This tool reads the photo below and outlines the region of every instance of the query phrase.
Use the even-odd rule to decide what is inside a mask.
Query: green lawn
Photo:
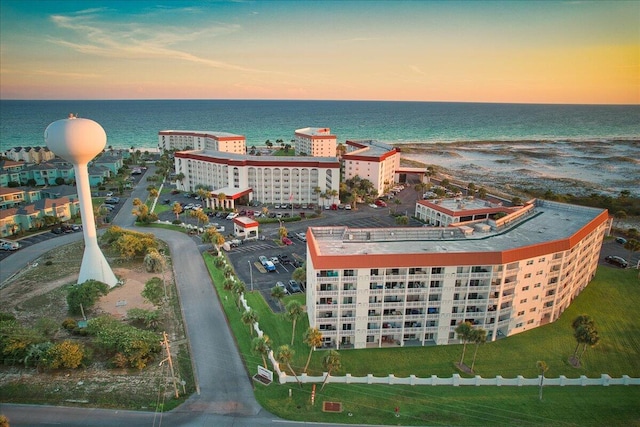
[[[295,384],[281,385],[274,383],[268,387],[256,386],[256,397],[267,410],[286,419],[329,422],[419,425],[429,424],[508,425],[572,424],[577,425],[640,425],[640,387],[545,387],[545,400],[541,404],[537,399],[538,390],[534,387],[426,387],[328,384],[321,393],[319,384],[315,407],[310,405],[311,385],[306,385],[301,389]],[[616,378],[624,374],[640,378],[640,326],[636,321],[640,312],[640,284],[635,271],[600,267],[596,277],[556,322],[518,335],[483,345],[479,350],[475,368],[477,374],[487,378],[501,375],[506,378],[522,375],[529,378],[537,376],[536,360],[545,360],[549,366],[548,377],[576,377],[583,375],[598,377],[604,372]],[[336,375],[363,376],[367,374],[428,377],[434,375],[448,377],[457,372],[454,363],[461,357],[462,345],[356,350],[340,350],[343,368]],[[204,254],[249,372],[255,373],[262,358],[251,353],[249,328],[240,322],[240,312],[234,304],[232,294],[221,288],[222,274],[213,267],[212,257]],[[585,353],[582,368],[573,368],[567,361],[575,346],[570,323],[578,314],[587,313],[595,320],[601,339],[600,344]],[[260,326],[270,338],[272,348],[291,343],[291,323],[271,311],[259,293],[247,293],[249,305],[260,314]],[[304,366],[309,350],[302,337],[309,324],[305,317],[298,322],[293,348],[296,354],[292,366],[299,373]],[[341,401],[344,406],[343,414],[331,414],[320,411],[323,400]],[[321,361],[326,351],[314,352],[308,374],[315,376],[323,372]],[[468,347],[466,361],[470,363],[474,347]],[[397,404],[401,409],[400,419],[396,418],[393,411]],[[299,298],[304,304],[304,296],[298,295],[287,298]],[[292,389],[292,399],[287,396]]]

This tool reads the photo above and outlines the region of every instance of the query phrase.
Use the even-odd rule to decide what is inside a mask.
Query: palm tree
[[[223,283],[223,289],[228,290],[226,291],[231,291],[233,290],[234,282],[231,278],[227,278]]]
[[[179,202],[175,202],[172,207],[172,211],[176,216],[176,220],[179,220],[179,216],[183,211],[183,209],[180,203]]]
[[[316,196],[316,200],[319,200],[319,194],[322,192],[321,187],[317,186],[313,188],[313,192]]]
[[[258,322],[259,318],[258,314],[255,310],[251,309],[247,310],[245,310],[241,317],[242,322],[246,325],[249,326],[251,337],[253,334],[253,324],[257,322]]]
[[[539,400],[542,401],[543,397],[543,385],[545,372],[549,369],[545,361],[537,361],[536,363],[536,367],[538,371],[540,371],[540,375],[539,396]]]
[[[594,326],[594,321],[589,315],[583,314],[575,318],[572,323],[572,327],[574,330],[574,336],[578,342],[576,347],[574,351],[573,358],[577,358],[577,353],[581,342],[576,335],[578,329],[582,326],[587,326],[591,327]]]
[[[296,268],[292,274],[292,279],[298,281],[296,282],[306,283],[306,269],[303,264],[303,266],[301,267]]]
[[[235,295],[236,303],[237,307],[240,308],[240,296],[246,292],[246,285],[241,281],[235,281],[232,290]]]
[[[221,208],[223,208],[224,204],[224,200],[226,199],[226,194],[222,193],[218,193],[217,196],[218,202],[218,206]]]
[[[310,347],[310,351],[303,372],[307,372],[308,367],[313,352],[316,348],[321,346],[323,341],[323,336],[319,329],[311,327],[309,327],[305,333],[304,338],[304,342]]]
[[[282,307],[282,299],[286,296],[285,292],[283,288],[279,286],[275,286],[271,289],[270,296],[275,299],[276,299],[281,309]]]
[[[282,345],[276,350],[275,359],[280,363],[286,364],[289,369],[296,379],[302,389],[302,385],[297,375],[291,366],[291,361],[295,353],[288,345]]]
[[[330,350],[323,360],[323,367],[327,370],[327,374],[324,380],[322,385],[321,390],[322,391],[332,371],[337,370],[341,368],[341,364],[340,355],[336,350]]]
[[[633,252],[635,252],[640,251],[640,241],[639,241],[635,239],[630,239],[624,244],[624,248],[628,250],[629,252],[629,260],[631,260]]]
[[[473,328],[472,324],[467,321],[463,322],[461,321],[455,329],[456,334],[457,334],[459,339],[463,341],[463,350],[461,358],[459,364],[462,365],[464,364],[464,357],[465,355],[467,342],[470,340]]]
[[[296,322],[304,313],[303,307],[299,302],[294,300],[288,303],[285,308],[285,315],[288,320],[292,321],[292,335],[291,344],[293,347],[295,335]]]
[[[482,186],[479,190],[478,188],[478,197],[481,199],[486,199],[487,194],[487,190],[483,187]]]
[[[469,196],[470,195],[474,195],[476,190],[476,187],[474,183],[470,182],[467,187]]]
[[[266,355],[268,354],[269,350],[269,338],[267,335],[263,335],[260,337],[256,337],[252,339],[251,345],[251,349],[253,353],[258,353],[262,357],[263,363],[264,368],[267,369]]]
[[[472,329],[470,340],[476,344],[471,367],[471,371],[475,370],[474,369],[477,353],[478,349],[480,345],[485,343],[487,338],[487,330],[480,328],[476,329]]]

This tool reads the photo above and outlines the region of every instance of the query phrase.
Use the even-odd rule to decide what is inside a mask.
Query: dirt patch
[[[112,289],[107,295],[102,297],[96,305],[95,308],[96,313],[106,313],[110,314],[116,318],[125,319],[127,311],[133,308],[140,308],[150,310],[154,309],[154,306],[143,298],[141,294],[147,281],[153,277],[157,277],[157,273],[148,273],[142,269],[113,269],[115,275],[123,280],[123,284]]]

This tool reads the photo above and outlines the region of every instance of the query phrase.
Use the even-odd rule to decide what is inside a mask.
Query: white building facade
[[[176,150],[178,151],[189,150],[209,150],[240,154],[246,154],[246,139],[243,135],[238,135],[225,132],[209,131],[163,130],[159,132],[159,136],[158,147],[160,152]]]
[[[227,195],[232,192],[248,192],[249,199],[265,203],[318,203],[320,194],[330,190],[339,190],[340,178],[340,165],[336,158],[256,156],[248,156],[216,151],[203,150],[179,152],[175,154],[175,169],[177,174],[183,173],[185,178],[181,182],[181,190],[194,191],[198,185],[208,187],[215,193],[224,188]]]
[[[309,127],[295,130],[294,137],[294,146],[296,154],[315,157],[336,157],[337,137],[331,134],[330,128],[316,128]]]
[[[402,228],[352,229],[345,227],[311,227],[307,233],[307,309],[310,325],[321,330],[326,348],[363,348],[414,345],[445,345],[459,342],[454,330],[460,322],[469,321],[476,327],[487,330],[489,341],[516,334],[556,320],[595,275],[603,238],[609,227],[608,211],[538,200],[523,208],[526,212],[515,212],[497,222],[487,221],[488,231],[470,233],[457,227],[437,228]]]
[[[400,166],[400,150],[387,144],[371,140],[365,140],[353,141],[347,140],[345,144],[346,146],[346,152],[342,157],[344,176],[345,180],[358,176],[363,179],[369,180],[377,190],[379,196],[386,194],[395,181],[396,173]]]

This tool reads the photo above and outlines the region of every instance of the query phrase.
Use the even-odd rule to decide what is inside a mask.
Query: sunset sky
[[[347,1],[240,1],[230,2],[196,1],[71,1],[0,0],[0,95],[2,99],[302,99],[632,104],[640,104],[640,1],[499,1],[495,2]]]

